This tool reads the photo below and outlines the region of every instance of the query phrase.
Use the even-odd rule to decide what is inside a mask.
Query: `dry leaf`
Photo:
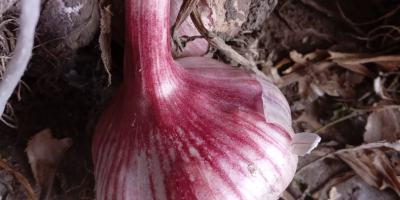
[[[361,75],[361,74],[350,71],[346,71],[346,73],[342,75],[343,77],[341,78],[345,81],[344,84],[347,87],[355,87],[353,86],[362,82],[365,76]]]
[[[292,183],[289,185],[288,190],[295,198],[304,198],[306,194],[310,195],[315,199],[343,199],[347,200],[357,199],[361,200],[368,199],[398,199],[399,197],[391,190],[379,191],[389,187],[398,190],[399,186],[396,174],[392,166],[397,166],[396,162],[400,162],[398,155],[398,151],[400,151],[400,140],[393,143],[383,142],[372,143],[346,149],[335,151],[335,145],[321,144],[307,156],[299,158],[298,170]],[[386,156],[390,154],[390,157]]]
[[[385,54],[385,56],[367,57],[361,57],[363,56],[355,57],[347,57],[335,59],[332,60],[335,62],[339,62],[345,64],[351,64],[349,65],[356,64],[374,63],[381,62],[400,62],[400,56],[394,55],[390,55],[386,56]]]
[[[58,166],[61,161],[63,156],[68,148],[72,145],[72,139],[68,138],[62,139],[61,140],[55,139],[51,136],[51,132],[49,128],[48,128],[38,133],[28,142],[28,146],[26,150],[28,157],[29,162],[31,166],[36,182],[36,184],[42,187],[42,190],[40,199],[47,197],[50,192],[56,170]]]
[[[400,197],[400,184],[394,171],[389,160],[381,148],[365,148],[369,145],[363,145],[357,148],[341,150],[335,153],[335,155],[347,163],[365,182],[374,187],[382,190],[388,187],[392,188]],[[388,143],[392,146],[395,145],[395,148],[400,148],[399,141],[395,143]]]
[[[327,94],[331,96],[338,97],[342,97],[345,99],[353,99],[355,96],[355,92],[351,87],[347,87],[344,85],[344,81],[336,74],[327,72],[324,72],[320,74],[324,74],[325,79],[313,79],[311,84],[309,90],[313,90],[315,92],[320,91],[321,94],[317,93],[319,97],[326,93]]]
[[[329,55],[329,59],[333,60],[336,59],[345,59],[354,58],[358,58],[358,59],[367,57],[370,55],[363,54],[347,53],[338,52],[330,51],[326,51],[328,52],[330,56]]]
[[[111,50],[111,17],[112,15],[110,10],[111,8],[111,3],[110,5],[104,6],[100,6],[100,29],[99,44],[101,52],[101,55],[102,61],[105,67],[105,69],[108,75],[108,85],[112,84],[111,83],[111,73],[110,73],[112,61]],[[102,0],[99,5],[104,5],[106,1]]]
[[[296,63],[284,72],[284,74],[289,74],[282,77],[282,81],[276,85],[279,87],[282,87],[300,80],[306,76],[310,70],[317,72],[322,71],[336,65],[340,66],[349,70],[371,78],[375,78],[375,74],[368,69],[362,64],[371,63],[375,63],[379,66],[389,71],[393,71],[397,69],[400,65],[400,56],[395,55],[383,56],[375,56],[364,54],[360,54],[346,53],[336,52],[325,50],[317,50],[311,53],[305,55],[301,54],[294,50],[290,52],[290,59]],[[285,63],[289,63],[289,61],[285,59]]]
[[[14,175],[18,180],[24,187],[25,188],[29,198],[31,199],[29,200],[36,200],[36,197],[32,188],[29,182],[25,177],[15,170],[2,159],[1,154],[0,156],[0,168],[3,168],[8,171],[14,174]]]
[[[398,70],[400,66],[400,62],[398,61],[388,61],[384,62],[376,62],[377,65],[381,68],[387,71],[392,72]]]
[[[282,77],[280,82],[276,84],[279,88],[281,88],[290,84],[301,80],[306,78],[310,78],[309,73],[310,75],[310,70],[312,73],[316,73],[322,71],[331,67],[335,65],[335,63],[329,62],[318,62],[309,66],[309,68],[303,68],[295,71],[287,75],[283,76]]]
[[[399,199],[394,192],[388,191],[383,192],[370,186],[362,180],[361,176],[355,176],[341,183],[336,185],[328,192],[330,198],[314,198],[321,200],[321,199],[340,200],[390,200]]]
[[[337,62],[338,65],[344,68],[349,70],[363,75],[372,78],[376,77],[375,76],[371,71],[364,66],[360,64],[346,64],[339,62]]]
[[[341,84],[342,81],[340,79],[337,74],[331,74],[326,76],[327,78],[326,80],[318,81],[314,81],[314,84],[321,90],[325,93],[331,96],[336,96],[336,97],[340,95],[339,92],[339,90],[343,89],[343,86]]]
[[[343,149],[336,152],[339,153],[340,153],[348,151],[352,151],[361,150],[377,148],[388,148],[393,149],[400,152],[400,140],[393,142],[380,142],[370,143],[366,144],[351,148],[347,149]]]
[[[301,198],[304,193],[311,193],[316,191],[320,188],[326,183],[333,178],[341,174],[350,170],[350,169],[346,164],[332,155],[335,151],[333,147],[327,146],[325,144],[321,144],[308,155],[299,158],[298,168],[293,181],[289,186],[289,190],[296,199]]]
[[[301,172],[300,171],[313,165],[315,163],[313,162],[318,162],[326,158],[327,157],[336,158],[332,156],[331,155],[335,152],[335,148],[338,144],[338,143],[331,141],[331,142],[319,144],[317,148],[313,150],[310,154],[304,157],[301,157],[301,159],[299,159],[297,172]]]
[[[371,113],[368,118],[367,123],[365,127],[366,130],[364,134],[364,141],[368,143],[376,142],[380,141],[385,140],[389,142],[393,142],[400,139],[400,111],[397,109],[385,109],[387,110],[376,111]]]
[[[337,199],[341,196],[338,192],[335,186],[343,183],[357,175],[353,172],[346,172],[344,173],[339,175],[333,178],[327,183],[319,190],[315,193],[313,195],[314,198],[319,199],[328,199],[328,193],[330,198],[331,199]]]

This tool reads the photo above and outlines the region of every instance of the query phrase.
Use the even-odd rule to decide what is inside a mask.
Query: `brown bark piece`
[[[112,61],[111,48],[111,22],[112,14],[110,10],[111,8],[111,4],[107,5],[108,6],[103,6],[104,1],[106,0],[101,0],[100,7],[100,29],[99,44],[101,52],[101,58],[108,76],[108,85],[112,84],[111,83],[111,73],[110,73]]]

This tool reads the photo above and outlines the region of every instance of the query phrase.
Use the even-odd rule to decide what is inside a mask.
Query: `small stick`
[[[216,48],[221,51],[230,58],[240,64],[244,66],[247,70],[252,72],[263,77],[265,77],[265,76],[262,72],[258,70],[254,63],[245,58],[237,52],[233,50],[231,46],[227,45],[222,39],[210,31],[207,30],[202,22],[200,14],[197,9],[194,9],[191,14],[191,18],[193,22],[197,29],[204,38],[212,45]]]
[[[181,6],[177,18],[175,22],[171,27],[170,32],[171,38],[171,42],[172,50],[179,55],[180,54],[184,51],[184,48],[182,42],[179,37],[178,32],[179,29],[183,22],[188,18],[190,14],[196,7],[200,0],[185,0]]]

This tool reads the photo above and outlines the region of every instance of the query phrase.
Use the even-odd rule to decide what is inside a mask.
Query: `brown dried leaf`
[[[323,81],[319,81],[316,84],[319,88],[320,89],[326,93],[331,96],[336,96],[336,97],[340,95],[339,92],[339,90],[343,89],[343,87],[341,84],[342,81],[340,79],[337,74],[331,74],[331,76],[327,77],[330,79]]]
[[[366,130],[364,134],[364,141],[368,143],[376,142],[380,141],[385,140],[389,142],[393,142],[400,139],[400,123],[399,125],[400,117],[400,111],[397,109],[387,109],[385,110],[377,111],[373,112],[369,115],[367,123],[365,127]]]
[[[41,186],[42,188],[40,199],[45,199],[50,194],[51,188],[57,167],[61,161],[63,156],[68,148],[72,145],[72,141],[70,138],[66,138],[59,140],[55,139],[51,136],[51,132],[49,128],[48,128],[38,133],[28,142],[28,146],[26,150],[28,157],[29,162],[31,166],[37,185]]]
[[[347,87],[353,87],[353,86],[362,82],[365,76],[362,75],[358,73],[355,73],[351,71],[346,71],[346,73],[341,76],[343,76],[342,78],[344,81],[344,85]]]
[[[29,200],[35,200],[37,199],[31,186],[28,180],[21,174],[15,170],[2,159],[1,154],[0,156],[0,167],[3,168],[8,171],[12,173],[24,187],[25,188],[29,198],[31,199]]]
[[[339,62],[345,64],[351,64],[349,65],[356,64],[375,63],[380,62],[400,62],[400,56],[394,55],[387,55],[383,56],[369,57],[360,55],[359,57],[349,57],[337,58],[333,59],[333,62]]]
[[[290,52],[290,58],[297,64],[303,66],[313,66],[314,71],[320,71],[336,64],[351,71],[358,73],[371,78],[375,77],[374,73],[362,65],[368,63],[375,63],[379,66],[389,71],[393,71],[397,69],[400,65],[400,56],[395,55],[383,56],[375,56],[364,54],[344,53],[325,50],[317,50],[311,53],[305,55],[301,54],[294,50]],[[290,73],[299,69],[302,67],[296,66],[295,65],[296,70],[290,68],[285,73],[291,75]],[[299,80],[296,76],[296,80],[293,80],[293,77],[287,77],[291,82],[282,84],[285,85]],[[315,63],[323,63],[322,68]],[[300,75],[304,73],[299,72]]]
[[[295,71],[287,75],[283,76],[282,75],[281,82],[280,82],[276,84],[279,88],[281,88],[292,83],[294,83],[303,79],[307,77],[309,77],[310,71],[317,72],[319,72],[329,68],[335,65],[336,64],[329,61],[324,61],[322,62],[318,62],[313,64],[307,68],[303,68]]]
[[[346,64],[339,62],[337,62],[338,65],[349,70],[363,75],[372,78],[376,77],[375,76],[373,73],[364,66],[360,64]]]
[[[400,62],[398,61],[387,61],[385,62],[376,62],[377,65],[381,68],[390,72],[394,71],[398,69],[399,69],[400,65]]]
[[[319,89],[325,93],[331,96],[339,97],[340,96],[346,99],[351,99],[355,97],[355,92],[351,87],[347,87],[342,83],[344,82],[337,74],[333,74],[325,73],[327,74],[326,76],[327,80],[320,80],[322,81],[314,80],[313,82],[318,88]]]
[[[367,57],[370,55],[363,54],[347,53],[337,52],[331,51],[327,51],[330,55],[329,59],[333,60],[336,59],[345,59],[354,58],[358,59]]]
[[[357,148],[341,150],[335,153],[336,156],[341,159],[349,165],[365,182],[374,187],[382,190],[391,187],[400,197],[400,184],[394,171],[391,165],[390,161],[385,154],[383,149],[375,148],[365,148],[369,145],[363,145]],[[391,146],[395,145],[395,148],[400,148],[399,142],[390,144]]]
[[[397,154],[400,149],[400,140],[393,143],[381,142],[367,144],[356,147],[335,151],[334,147],[338,145],[319,144],[321,145],[309,155],[299,159],[298,169],[294,179],[287,189],[295,198],[304,198],[305,194],[312,195],[314,199],[350,199],[378,199],[394,199],[398,198],[393,191],[378,191],[388,187],[394,188],[398,195],[399,186],[395,171],[392,166],[397,166],[400,161]],[[348,170],[353,169],[353,171]]]
[[[389,200],[398,199],[397,195],[394,192],[388,191],[383,192],[370,186],[366,183],[363,180],[360,176],[355,176],[339,184],[332,187],[328,193],[329,196],[326,198],[315,198],[318,199],[343,200]]]
[[[106,71],[108,75],[108,85],[112,84],[111,83],[111,72],[110,74],[112,60],[111,51],[111,20],[112,14],[110,10],[111,8],[111,3],[110,5],[104,6],[100,6],[100,29],[99,44],[101,52],[101,57]],[[103,0],[99,3],[102,5],[104,4],[104,0]]]
[[[343,162],[338,159],[333,155],[334,151],[335,151],[333,147],[327,146],[325,144],[321,144],[308,155],[299,158],[298,169],[292,182],[289,186],[289,190],[294,197],[299,198],[305,193],[311,193],[312,191],[316,191],[320,188],[326,183],[333,178],[351,169]],[[307,186],[306,188],[300,186],[300,185]]]
[[[336,194],[337,191],[333,190],[332,190],[335,186],[343,183],[357,175],[353,172],[346,172],[344,173],[339,175],[330,180],[325,184],[324,184],[322,188],[315,193],[313,195],[314,198],[319,199],[328,199],[328,193],[330,197],[332,199],[334,199],[333,195],[341,196]]]
[[[356,151],[360,150],[362,151],[366,149],[376,149],[374,148],[389,149],[387,148],[392,149],[398,151],[400,151],[400,140],[390,143],[391,142],[380,142],[370,143],[366,144],[351,148],[347,149],[345,149],[337,151],[339,154],[343,152],[350,151]]]

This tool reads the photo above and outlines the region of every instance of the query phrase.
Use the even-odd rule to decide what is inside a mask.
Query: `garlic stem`
[[[169,1],[151,0],[140,0],[134,1],[126,0],[126,20],[129,21],[127,29],[126,37],[125,62],[130,63],[125,65],[126,74],[129,76],[134,75],[146,76],[151,72],[156,72],[169,67],[172,59],[169,41]],[[135,72],[131,73],[132,69]]]

